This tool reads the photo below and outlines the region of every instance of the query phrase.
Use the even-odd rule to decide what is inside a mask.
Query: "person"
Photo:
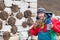
[[[37,35],[40,30],[40,27],[38,25],[38,21],[36,21],[33,25],[33,26],[29,31],[29,35],[30,35],[32,40],[37,40],[37,38],[38,40]]]
[[[47,26],[47,30],[51,31],[50,32],[51,40],[56,40],[56,36],[57,36],[55,31],[54,30],[55,26],[54,28],[54,25],[52,17],[53,19],[52,15],[54,15],[50,12],[46,12],[46,17],[47,15],[46,21],[47,22],[45,22]],[[55,17],[55,19],[56,19],[56,18]]]
[[[46,30],[48,31],[44,31],[43,28],[45,27],[41,26],[41,28],[40,26],[41,30],[38,34],[38,40],[52,40],[53,39],[50,34],[50,31],[49,31],[52,27],[51,25],[49,30],[47,29],[48,25],[47,27],[45,20],[46,21],[47,18],[45,12],[46,14],[46,10],[43,8],[38,8],[37,12],[37,16],[36,19],[39,20],[39,19],[43,20],[45,25],[46,25]],[[51,23],[50,21],[49,25]],[[55,36],[54,34],[53,38]],[[55,37],[54,40],[56,39]],[[41,23],[40,25],[42,25]]]

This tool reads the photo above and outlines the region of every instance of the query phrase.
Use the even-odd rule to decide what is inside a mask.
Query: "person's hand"
[[[38,23],[36,21],[33,25],[33,26],[35,30],[38,25]]]

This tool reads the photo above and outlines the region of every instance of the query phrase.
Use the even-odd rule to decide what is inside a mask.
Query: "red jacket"
[[[36,36],[40,30],[40,27],[37,27],[35,30],[33,26],[30,30],[30,34]]]
[[[53,27],[52,30],[58,33],[60,33],[60,21],[58,19],[54,18],[50,19],[52,20]]]
[[[30,34],[36,36],[38,33],[39,32],[42,30],[45,32],[47,31],[46,28],[45,24],[43,29],[41,29],[38,25],[35,30],[33,26],[30,30]]]

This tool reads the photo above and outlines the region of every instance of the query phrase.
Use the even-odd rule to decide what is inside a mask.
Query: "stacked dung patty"
[[[5,40],[9,40],[10,36],[11,38],[10,32],[5,31],[3,34],[3,39]]]
[[[0,14],[0,18],[3,20],[7,20],[7,19],[9,15],[6,11],[2,11]]]
[[[19,11],[19,7],[16,5],[12,4],[11,10],[13,11],[11,12],[15,12],[14,13]]]
[[[15,25],[16,19],[14,17],[10,17],[8,20],[8,24],[12,26]]]
[[[27,22],[26,21],[22,23],[22,25],[25,29],[27,26]]]
[[[0,31],[2,28],[2,21],[0,19]]]
[[[32,12],[30,10],[26,10],[25,12],[24,10],[24,17],[26,18],[30,18],[32,16]]]
[[[34,22],[32,18],[28,18],[27,23],[30,27]]]
[[[2,2],[0,2],[0,11],[1,11],[5,9],[5,4]]]
[[[13,25],[11,29],[11,33],[16,34],[17,33],[17,29],[16,25]]]
[[[23,15],[23,14],[19,12],[19,14],[18,12],[16,16],[17,18],[18,19],[22,19]]]

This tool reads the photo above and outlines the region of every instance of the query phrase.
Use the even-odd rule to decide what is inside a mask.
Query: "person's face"
[[[44,15],[44,13],[39,13],[38,16],[39,19],[43,19]]]

